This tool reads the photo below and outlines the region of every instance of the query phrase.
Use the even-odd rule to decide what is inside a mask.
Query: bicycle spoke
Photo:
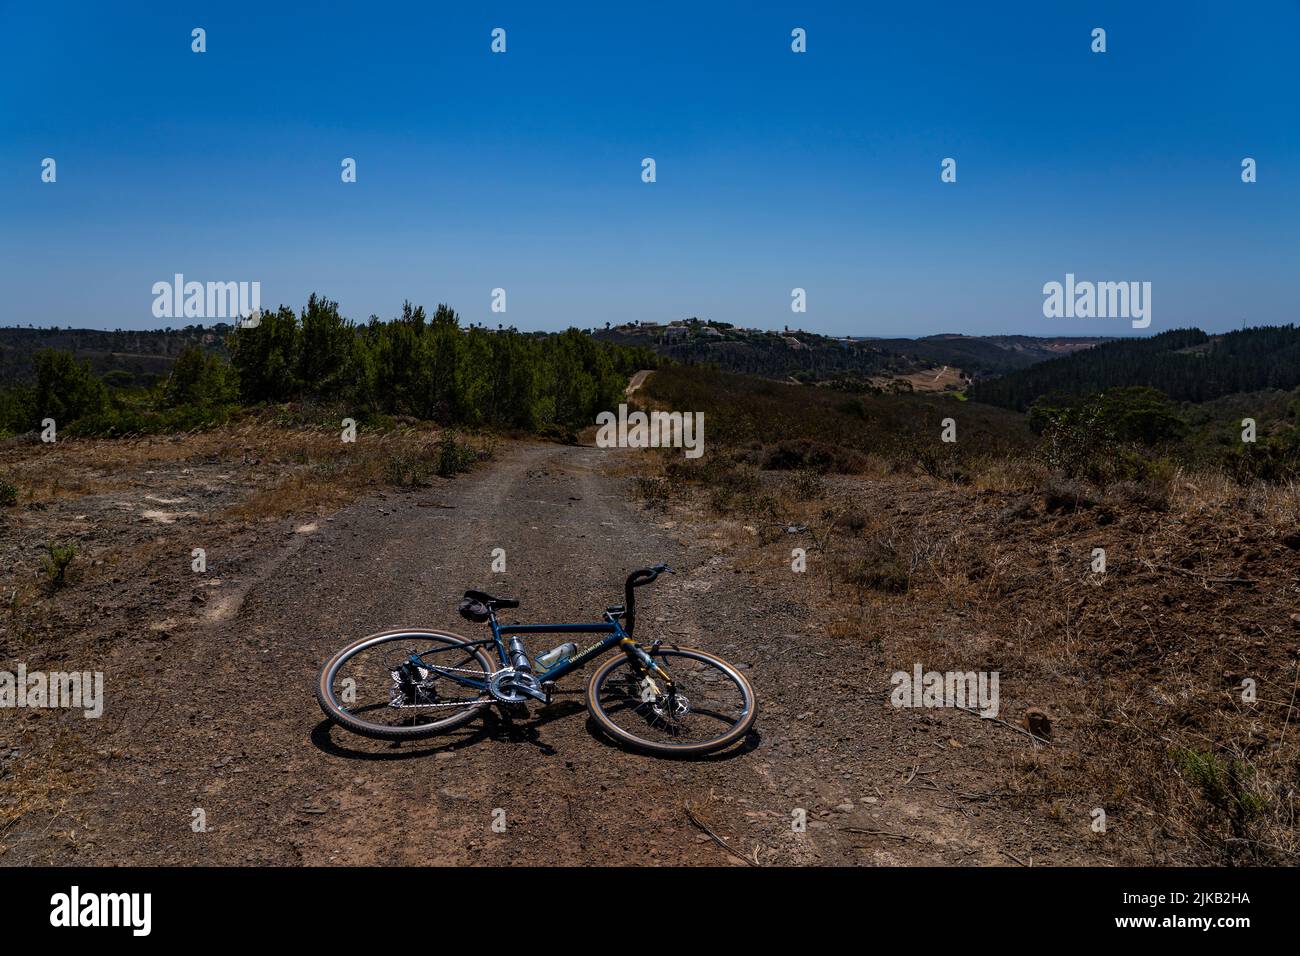
[[[675,693],[669,696],[658,680],[648,683],[634,672],[630,661],[619,661],[600,683],[594,704],[608,720],[627,735],[648,745],[668,748],[696,746],[723,738],[742,722],[749,712],[750,700],[742,683],[711,661],[665,649],[655,653],[656,660],[672,675]]]
[[[486,682],[488,674],[474,650],[463,645],[432,646],[430,637],[414,633],[410,638],[393,639],[360,650],[339,665],[332,678],[331,691],[341,710],[366,724],[381,728],[413,727],[441,723],[490,701],[486,691],[461,683],[457,677]],[[412,662],[419,662],[425,673],[418,672]]]

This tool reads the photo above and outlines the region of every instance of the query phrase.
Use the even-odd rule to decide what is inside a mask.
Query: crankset
[[[495,672],[488,681],[488,691],[499,702],[507,704],[517,704],[525,702],[530,698],[549,704],[550,700],[549,688],[544,688],[534,674],[507,667]]]

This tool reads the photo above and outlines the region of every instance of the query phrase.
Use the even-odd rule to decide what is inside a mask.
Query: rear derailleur
[[[428,669],[407,661],[389,671],[393,682],[390,691],[390,706],[394,708],[426,706],[437,702],[438,694],[434,685],[435,675]]]

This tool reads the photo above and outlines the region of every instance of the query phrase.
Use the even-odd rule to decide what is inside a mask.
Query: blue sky
[[[263,305],[301,304],[313,289],[338,300],[349,317],[394,316],[403,301],[451,303],[466,319],[536,329],[697,316],[774,329],[787,324],[835,334],[1130,334],[1126,320],[1044,319],[1042,283],[1065,278],[1152,282],[1152,333],[1191,323],[1212,330],[1297,320],[1300,297],[1300,3],[1229,3],[551,4],[329,3],[3,3],[0,24],[0,323],[125,328],[187,324],[153,318],[151,285],[182,272],[190,281],[261,281]],[[808,313],[790,313],[790,289],[807,289]],[[490,312],[492,288],[507,289],[507,315]],[[792,28],[807,29],[808,53],[790,52]],[[957,183],[940,183],[942,158],[957,159]],[[191,53],[191,28],[207,29],[207,53]],[[358,182],[340,182],[342,158],[357,159]],[[1240,162],[1257,159],[1259,182],[1242,184]],[[490,53],[492,28],[507,30],[507,53]],[[57,183],[40,182],[42,158],[57,159]],[[1107,53],[1090,52],[1090,31],[1107,29]],[[641,159],[656,159],[657,183],[641,182]]]

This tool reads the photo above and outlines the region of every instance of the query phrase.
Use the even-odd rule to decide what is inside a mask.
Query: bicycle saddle
[[[467,590],[464,595],[466,599],[479,602],[497,609],[507,609],[518,608],[520,604],[519,600],[493,596],[484,592],[473,590]]]

